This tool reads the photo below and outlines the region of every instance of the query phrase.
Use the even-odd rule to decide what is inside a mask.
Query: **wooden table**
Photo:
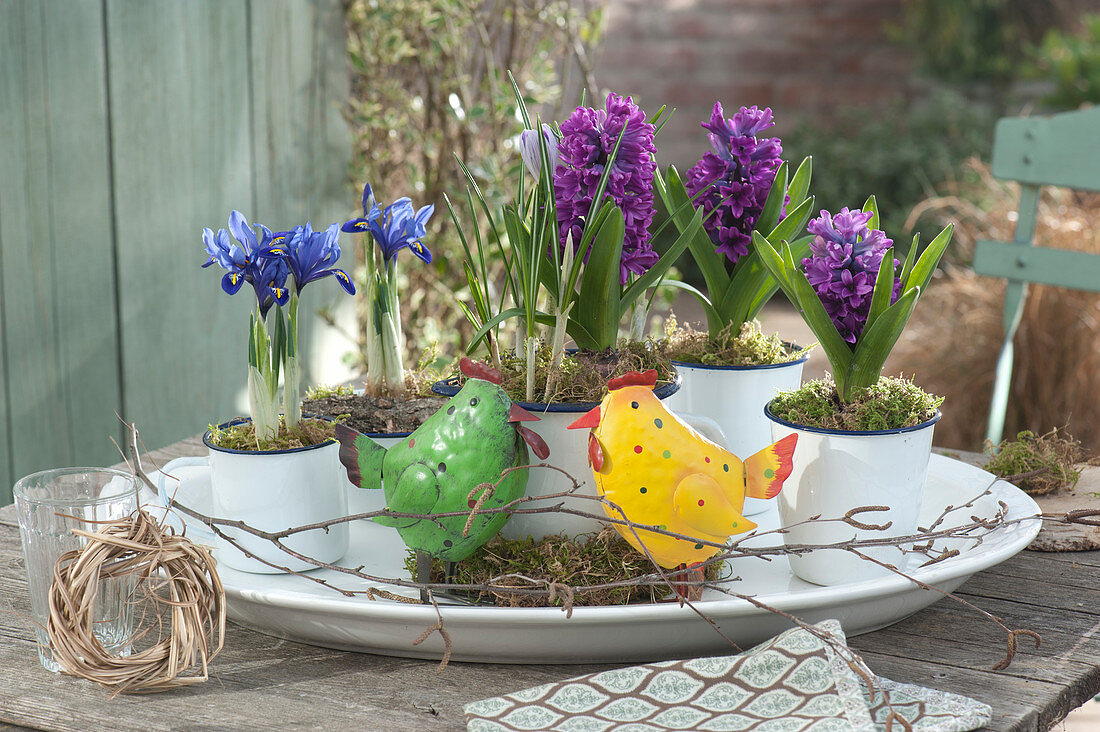
[[[150,696],[123,696],[109,701],[107,690],[87,681],[48,673],[39,665],[30,623],[26,580],[13,506],[0,511],[0,730],[24,728],[57,730],[296,729],[463,730],[462,706],[467,702],[610,667],[605,665],[500,665],[453,663],[439,675],[436,663],[331,650],[294,643],[230,625],[224,651],[213,661],[213,678],[205,684]],[[957,593],[1000,618],[1010,627],[1031,629],[1043,635],[1042,647],[1036,651],[1026,639],[1009,669],[997,673],[989,668],[1005,655],[1004,635],[992,622],[950,600],[944,600],[889,628],[850,639],[874,672],[892,679],[952,691],[981,700],[993,706],[992,730],[1046,730],[1100,691],[1100,552],[1049,554],[1026,551],[1003,564],[974,576]],[[175,456],[203,452],[197,440],[189,440],[152,454],[160,465]]]

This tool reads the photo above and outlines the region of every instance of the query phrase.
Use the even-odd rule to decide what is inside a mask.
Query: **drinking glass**
[[[84,547],[89,540],[72,533],[73,528],[95,533],[103,522],[122,520],[138,509],[139,502],[136,483],[133,476],[114,469],[78,467],[46,470],[23,477],[14,485],[14,498],[17,511],[40,661],[46,669],[57,672],[63,669],[54,658],[46,629],[49,612],[48,596],[57,560],[65,552]],[[127,656],[132,649],[134,577],[122,577],[100,581],[93,611],[93,631],[108,653]]]

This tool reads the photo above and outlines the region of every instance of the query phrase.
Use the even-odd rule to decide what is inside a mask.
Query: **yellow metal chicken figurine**
[[[792,469],[792,456],[798,436],[793,434],[742,461],[738,457],[705,438],[665,408],[653,392],[658,372],[651,370],[644,373],[631,372],[608,382],[608,393],[599,405],[571,424],[570,428],[590,428],[589,459],[598,493],[620,507],[632,523],[651,526],[698,539],[698,543],[647,531],[614,524],[619,533],[636,549],[651,556],[661,567],[673,568],[702,562],[720,550],[702,541],[723,545],[730,536],[757,528],[741,514],[746,495],[763,499],[775,498]],[[621,520],[617,511],[604,504],[606,515]]]

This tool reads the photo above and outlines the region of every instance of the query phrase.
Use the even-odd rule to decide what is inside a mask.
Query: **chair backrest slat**
[[[992,172],[996,178],[1040,185],[1050,185],[1100,192],[1100,107],[1045,117],[1002,118],[995,127]]]
[[[1046,117],[1006,118],[999,120],[995,130],[992,171],[997,178],[1022,183],[1017,224],[1012,242],[980,241],[976,244],[973,268],[976,273],[1007,279],[1004,316],[1005,336],[998,358],[986,438],[997,444],[1002,436],[1009,397],[1009,387],[1014,357],[1013,340],[1024,309],[1028,282],[1100,293],[1100,255],[1033,246],[1040,188],[1047,185],[1100,192],[1100,107]]]

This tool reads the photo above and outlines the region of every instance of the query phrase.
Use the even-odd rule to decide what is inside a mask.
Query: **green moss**
[[[796,390],[779,393],[770,408],[775,415],[791,423],[819,428],[850,431],[871,431],[897,429],[915,426],[933,418],[944,398],[926,393],[907,378],[881,377],[877,383],[866,389],[857,391],[848,404],[842,404],[833,381],[828,378],[808,382]]]
[[[228,449],[249,451],[281,450],[320,444],[335,439],[335,422],[325,420],[303,419],[295,429],[288,430],[281,417],[279,429],[275,439],[259,442],[256,437],[255,430],[251,422],[224,428],[210,425],[211,442],[216,446]]]
[[[1040,471],[1034,475],[1016,479],[1016,484],[1026,492],[1035,495],[1049,494],[1075,486],[1082,472],[1074,467],[1085,456],[1080,443],[1071,436],[1056,429],[1038,437],[1031,431],[1018,432],[1015,440],[1005,440],[995,446],[987,443],[985,452],[992,456],[985,466],[986,470],[1000,477],[1007,478]]]
[[[785,363],[803,357],[812,346],[805,348],[794,347],[784,343],[777,333],[764,335],[757,320],[743,323],[737,335],[732,334],[732,323],[713,338],[707,333],[693,330],[690,326],[679,327],[674,317],[670,317],[666,330],[666,339],[660,347],[670,360],[716,366],[747,366]]]
[[[327,385],[316,385],[307,390],[305,397],[306,400],[313,400],[332,397],[346,396],[350,396],[354,394],[354,389],[346,385],[337,385],[333,386]]]
[[[631,546],[613,528],[607,528],[587,541],[579,542],[560,536],[549,536],[537,541],[531,539],[513,540],[497,536],[467,559],[457,563],[454,584],[483,584],[500,577],[494,584],[509,586],[505,575],[514,574],[545,582],[552,582],[573,587],[595,586],[633,579],[656,573],[653,564]],[[668,594],[668,586],[659,580],[655,585],[647,584],[577,591],[573,605],[619,605],[634,602],[653,602]],[[557,597],[552,603],[547,596],[522,594],[501,591],[492,593],[492,600],[499,606],[515,607],[560,606],[563,602]],[[723,576],[724,565],[717,562],[706,567],[706,579],[714,582]],[[432,582],[444,582],[444,563],[432,558]],[[404,564],[412,575],[415,568],[415,555],[411,551]],[[515,587],[528,588],[541,585],[511,579]]]
[[[636,342],[623,341],[616,349],[602,352],[582,351],[566,355],[556,371],[558,379],[550,400],[544,400],[547,380],[550,373],[550,350],[544,343],[540,344],[536,360],[533,401],[557,403],[599,402],[607,392],[607,381],[626,372],[653,369],[658,371],[658,387],[675,379],[675,370],[669,357],[652,341]],[[529,401],[526,396],[526,362],[515,358],[512,351],[501,354],[502,387],[513,401]]]

